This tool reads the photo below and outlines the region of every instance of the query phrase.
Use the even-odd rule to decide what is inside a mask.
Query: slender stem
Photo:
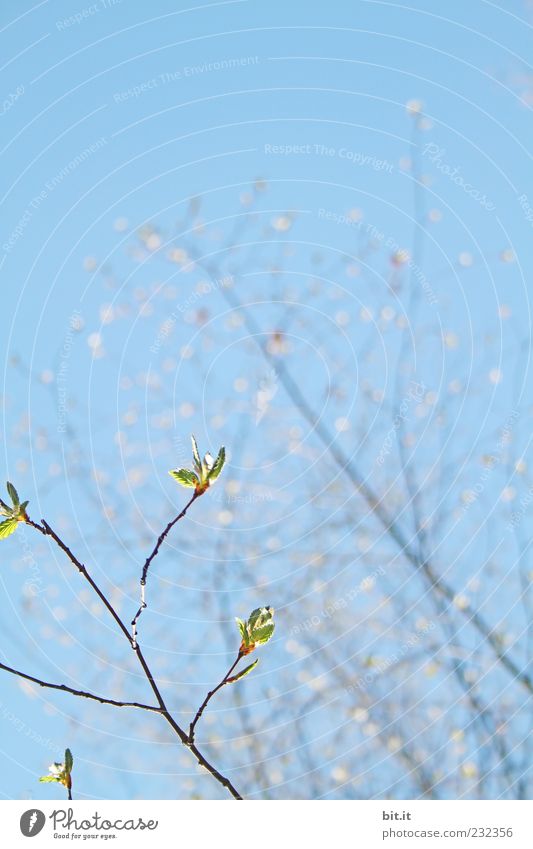
[[[120,629],[134,650],[136,655],[159,706],[159,711],[174,731],[182,743],[188,747],[195,756],[199,764],[203,767],[214,777],[216,781],[227,789],[235,799],[239,800],[243,798],[228,778],[221,774],[190,741],[186,733],[171,715],[138,643],[133,641],[127,628],[110,602],[91,577],[86,568],[75,556],[69,548],[43,519],[41,526],[27,517],[25,522],[45,536],[50,536],[67,556],[80,573],[88,582],[102,601],[117,623]],[[181,517],[180,513],[167,527],[159,539],[149,561],[156,555],[161,543],[173,524]],[[197,495],[193,497],[184,509],[186,511]]]
[[[131,623],[132,632],[131,637],[132,646],[135,650],[137,643],[137,623],[143,611],[147,606],[145,595],[145,589],[149,568],[153,559],[156,557],[163,542],[173,526],[185,516],[189,508],[203,492],[195,490],[193,495],[189,501],[178,515],[168,523],[164,530],[160,534],[153,549],[145,561],[142,571],[140,582],[140,605]]]
[[[195,490],[191,498],[180,513],[172,520],[167,525],[158,538],[156,543],[152,551],[145,561],[142,572],[141,583],[146,584],[146,581],[149,568],[152,561],[158,553],[161,545],[171,529],[175,524],[185,516],[189,508],[201,493],[199,491]]]
[[[198,749],[194,743],[191,744],[188,737],[183,730],[177,724],[168,711],[163,713],[164,717],[181,739],[184,745],[186,745],[195,756],[199,764],[203,767],[222,785],[230,792],[234,799],[238,800],[242,800],[243,798],[228,778],[221,774],[205,757]]]
[[[50,683],[11,667],[5,664],[0,662],[0,669],[4,670],[18,677],[36,684],[42,687],[67,692],[78,697],[84,698],[96,701],[100,703],[120,707],[133,707],[138,709],[160,713],[161,707],[134,702],[119,701],[111,699],[86,691],[76,689],[64,684],[60,684]]]
[[[230,677],[243,655],[239,652],[236,659],[224,677],[214,689],[208,692],[203,702],[196,712],[195,716],[190,725],[189,730],[189,735],[188,739],[190,744],[194,744],[194,734],[195,728],[209,702],[220,689],[227,684]]]
[[[110,602],[92,578],[85,567],[76,557],[68,547],[44,519],[41,520],[41,525],[34,522],[28,517],[26,522],[45,536],[50,536],[63,551],[69,559],[91,586],[113,617],[128,640],[131,644],[131,639],[129,631]]]

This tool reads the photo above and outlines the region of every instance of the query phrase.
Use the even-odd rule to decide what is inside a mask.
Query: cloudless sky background
[[[13,480],[30,503],[31,517],[75,515],[74,531],[82,534],[85,521],[99,532],[90,508],[68,484],[68,462],[59,453],[57,481],[46,489],[51,457],[38,446],[50,433],[59,447],[57,373],[64,362],[66,395],[76,400],[76,422],[93,464],[126,477],[115,436],[124,409],[119,387],[128,358],[138,371],[160,370],[163,354],[151,349],[164,313],[155,322],[133,312],[112,331],[102,319],[102,302],[134,300],[136,288],[172,280],[178,291],[169,309],[188,302],[197,279],[153,256],[149,270],[135,266],[126,246],[132,235],[149,223],[168,231],[185,216],[191,198],[201,196],[205,218],[214,223],[237,214],[240,198],[259,178],[268,181],[268,198],[262,200],[267,222],[294,209],[293,239],[341,253],[351,249],[354,229],[332,217],[363,209],[365,220],[401,246],[410,246],[415,226],[412,173],[405,161],[412,152],[413,117],[405,105],[414,100],[424,105],[419,157],[425,177],[422,207],[441,211],[429,228],[421,263],[437,292],[444,320],[464,339],[460,355],[478,393],[469,414],[490,428],[513,403],[513,392],[531,401],[527,357],[519,364],[505,352],[529,333],[532,226],[525,211],[533,202],[530,90],[533,20],[530,8],[519,0],[436,3],[360,0],[322,3],[239,0],[232,2],[71,2],[52,0],[33,4],[23,1],[0,6],[1,83],[1,289],[0,334],[3,368],[3,478]],[[1,679],[3,769],[0,790],[4,798],[39,797],[38,775],[63,751],[67,736],[85,768],[81,796],[114,796],[97,765],[106,753],[79,743],[68,718],[77,709],[62,696],[44,695],[58,710],[48,710],[6,674]],[[14,537],[1,545],[2,659],[53,680],[64,680],[67,666],[81,687],[87,659],[76,643],[43,647],[41,630],[34,639],[21,597],[26,576],[21,542]],[[231,422],[213,427],[209,393],[219,402],[238,375],[243,350],[230,347],[204,356],[205,392],[193,415],[179,405],[197,396],[197,372],[186,361],[163,375],[174,410],[172,437],[183,445],[192,429],[213,450],[237,437]],[[138,430],[169,508],[183,497],[166,475],[176,459],[157,455],[157,436],[148,419]],[[126,793],[156,798],[167,793],[164,777],[153,775],[145,780],[132,770]],[[421,153],[427,143],[442,151],[439,159],[487,199],[488,210]],[[195,334],[178,311],[171,352],[176,356]],[[315,401],[313,371],[321,367],[314,354],[302,371],[304,388]],[[493,359],[479,375],[475,363],[489,336],[494,344]],[[225,662],[224,656],[200,675],[199,696]],[[120,281],[118,291],[103,291],[101,265]],[[310,145],[310,150],[286,155],[269,150],[274,145]],[[228,307],[217,292],[209,298],[212,312],[221,316]],[[328,316],[334,307],[319,296],[309,306]],[[283,590],[276,584],[264,603],[284,604]],[[502,324],[500,304],[509,306],[513,321]],[[149,512],[141,487],[131,498]],[[251,448],[261,453],[261,432],[254,431]],[[134,576],[143,556],[129,552]],[[311,505],[302,500],[301,508],[312,525]],[[513,252],[514,262],[500,263],[504,251]],[[240,298],[253,297],[253,279]],[[326,406],[325,419],[331,425],[336,415]],[[438,272],[450,275],[441,289]],[[32,740],[32,729],[49,743]],[[262,600],[251,592],[244,603]],[[206,624],[197,620],[195,638]]]

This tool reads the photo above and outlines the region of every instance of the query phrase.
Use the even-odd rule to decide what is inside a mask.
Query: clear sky
[[[275,671],[298,660],[287,641],[289,628],[313,613],[313,600],[298,613],[302,587],[317,588],[294,564],[323,519],[333,531],[337,507],[314,503],[300,477],[308,453],[273,452],[272,432],[297,433],[302,424],[273,376],[244,344],[254,332],[232,337],[232,310],[212,269],[212,258],[227,238],[242,243],[243,279],[235,290],[266,334],[288,322],[294,335],[294,372],[306,396],[350,457],[357,457],[354,410],[370,433],[374,412],[361,413],[365,385],[388,381],[402,352],[396,340],[381,333],[369,342],[376,359],[364,360],[365,308],[378,303],[408,317],[415,341],[411,377],[423,381],[454,420],[447,462],[461,464],[462,476],[451,472],[450,499],[474,486],[481,472],[472,458],[494,450],[497,429],[518,408],[517,455],[528,449],[531,395],[529,355],[532,204],[533,9],[521,0],[452,2],[359,0],[322,3],[243,0],[216,2],[20,0],[0,6],[2,81],[1,130],[0,339],[3,369],[3,472],[29,500],[33,518],[45,515],[61,524],[104,581],[111,576],[126,617],[136,604],[135,574],[150,540],[185,494],[175,490],[166,470],[187,459],[189,433],[214,450],[224,442],[229,450],[231,479],[255,487],[256,500],[234,514],[211,500],[209,519],[195,512],[194,545],[208,536],[209,551],[175,542],[199,576],[158,587],[185,595],[177,621],[160,608],[172,629],[190,621],[186,646],[173,637],[163,652],[182,690],[191,685],[195,704],[228,660],[223,646],[197,662],[211,621],[209,560],[223,555],[210,546],[232,526],[247,563],[254,545],[266,556],[248,578],[218,587],[228,619],[264,602],[289,611],[280,621],[270,668],[265,647],[260,690],[250,694],[250,708],[283,690]],[[1,677],[2,750],[6,759],[0,789],[5,798],[39,797],[37,778],[69,743],[79,759],[81,797],[211,793],[184,758],[151,764],[147,737],[125,762],[116,717],[100,722],[97,708],[80,718],[66,696],[28,692],[7,675]],[[98,679],[99,638],[92,626],[101,616],[83,596],[87,621],[75,611],[68,567],[27,534],[2,542],[2,660],[53,680],[83,682],[86,669],[95,688],[123,683],[148,697],[115,643]],[[404,249],[417,260],[405,269],[423,287],[416,317],[392,278],[370,258],[361,290],[348,260],[366,240],[405,267]],[[334,744],[321,785],[325,796],[350,796]],[[502,503],[500,470],[483,486],[487,499],[475,520],[488,532],[485,518]],[[203,260],[190,266],[196,198],[201,198]],[[287,779],[282,757],[265,784],[297,794],[296,771]],[[293,483],[264,508],[261,526],[260,486],[276,487],[285,473]],[[469,387],[462,406],[451,407],[442,395],[459,376]],[[509,588],[486,613],[513,619],[515,597]],[[321,751],[328,721],[325,713],[310,719],[307,731]],[[515,544],[502,535],[482,540],[487,553],[500,541],[516,566]],[[296,560],[266,562],[279,537]],[[335,296],[309,282],[322,273],[344,292]],[[468,552],[469,536],[464,529],[441,543]],[[335,300],[346,297],[357,322],[348,324]],[[41,592],[38,603],[26,597],[30,570]],[[201,280],[211,285],[206,316],[190,316],[204,305]],[[108,745],[121,776],[117,787],[104,750]],[[372,784],[375,794],[389,793],[387,777]],[[260,426],[262,404],[279,415]],[[433,458],[430,427],[421,459]],[[168,787],[167,773],[179,778],[177,792]],[[277,308],[293,300],[294,316]],[[154,629],[150,652],[162,646]],[[315,466],[316,486],[328,475]],[[136,516],[135,534],[125,525]]]

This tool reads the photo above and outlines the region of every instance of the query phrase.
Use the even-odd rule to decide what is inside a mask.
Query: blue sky
[[[337,422],[354,417],[364,384],[390,380],[400,351],[398,337],[371,340],[372,362],[358,355],[366,324],[342,330],[334,297],[309,285],[317,273],[316,254],[357,313],[377,302],[408,313],[414,340],[413,374],[440,398],[446,384],[461,375],[468,387],[462,406],[443,405],[454,422],[448,458],[462,467],[450,486],[451,500],[480,476],[474,457],[494,449],[498,428],[515,407],[527,412],[531,394],[528,365],[533,187],[531,183],[531,9],[520,1],[449,3],[441,16],[431,2],[261,3],[254,0],[190,4],[114,2],[76,3],[53,1],[2,7],[1,233],[4,477],[16,482],[33,512],[58,519],[88,554],[100,558],[97,574],[124,582],[129,612],[139,555],[124,521],[101,512],[111,502],[135,517],[145,548],[152,532],[179,500],[166,473],[194,430],[203,445],[228,444],[233,478],[275,489],[284,473],[293,482],[260,528],[257,503],[243,503],[234,524],[244,560],[255,543],[286,534],[285,546],[296,555],[323,520],[334,537],[333,502],[314,506],[300,476],[299,460],[250,423],[250,409],[238,401],[239,379],[260,387],[269,372],[248,346],[250,329],[234,339],[227,329],[233,310],[215,283],[205,332],[186,317],[197,306],[197,285],[219,246],[235,230],[246,258],[239,294],[266,335],[278,330],[290,299],[300,304],[291,316],[299,385],[350,456],[357,457],[358,442]],[[65,697],[28,698],[13,679],[1,678],[4,719],[3,750],[10,766],[0,791],[8,799],[40,794],[36,778],[70,740],[83,765],[82,796],[162,796],[170,792],[156,765],[148,782],[137,764],[124,765],[119,791],[103,785],[92,746],[102,747],[106,732],[93,711],[85,726]],[[34,633],[24,595],[24,550],[12,539],[2,545],[5,658],[35,674],[72,675],[81,684],[88,656],[98,660],[98,638],[69,608],[71,587],[64,563],[57,584],[50,574],[57,564],[35,543],[34,553],[46,593]],[[206,623],[214,616],[206,600],[212,576],[206,566],[229,519],[212,500],[209,516],[194,515],[194,545],[175,544],[200,569],[198,580],[178,579],[192,623],[183,656],[200,652]],[[279,559],[270,567],[267,551],[253,580],[218,588],[230,617],[259,602],[289,607],[297,623],[299,589],[283,590],[295,567]],[[380,258],[417,245],[416,266],[436,296],[436,306],[424,298],[415,317],[403,290],[386,292],[387,271]],[[168,263],[168,250],[190,245],[190,201],[201,197],[205,264]],[[506,472],[500,468],[487,486],[478,521],[489,551],[499,532],[486,526],[486,516],[498,506]],[[377,243],[361,291],[344,270],[345,260],[368,238]],[[65,605],[71,642],[45,638],[47,613]],[[303,425],[277,388],[271,404],[287,432]],[[208,657],[194,696],[200,696],[226,661],[225,648]],[[265,670],[255,704],[277,689],[275,669]],[[76,430],[75,446],[60,429],[60,398],[71,404],[65,420]],[[516,427],[517,457],[528,448],[527,416]],[[323,794],[347,793],[337,765]],[[319,714],[308,732],[320,740],[329,720]],[[468,532],[443,541],[468,553]],[[173,421],[163,437],[154,421],[165,411]],[[419,455],[426,463],[433,446],[430,427]],[[181,684],[196,680],[194,663],[179,673]],[[256,218],[243,198],[256,184]],[[284,664],[285,638],[278,636],[276,668]],[[372,433],[376,418],[361,412],[361,427]],[[148,460],[153,476],[145,486],[140,456]],[[283,527],[283,513],[293,504],[294,527]],[[127,683],[134,674],[124,659],[116,661]],[[173,334],[156,343],[170,314]],[[510,590],[504,610],[511,618],[516,598]],[[282,260],[287,274],[281,279],[270,272]],[[132,432],[127,445],[123,437],[125,415]],[[497,615],[499,598],[491,599],[486,610]],[[518,569],[513,539],[509,570]],[[385,793],[386,779],[373,785],[375,794]],[[117,749],[115,720],[106,720]],[[83,462],[96,495],[91,502]],[[149,375],[161,382],[152,398]],[[275,772],[268,786],[284,785]],[[451,574],[461,583],[461,562]],[[87,633],[90,653],[79,647]],[[195,548],[205,535],[207,550]]]

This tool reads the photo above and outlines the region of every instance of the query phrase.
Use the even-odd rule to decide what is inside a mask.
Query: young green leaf
[[[65,770],[69,775],[72,771],[73,765],[73,757],[71,751],[67,748],[65,751],[65,760],[64,762],[65,766]]]
[[[264,615],[264,611],[268,608],[257,608],[251,613],[248,619],[248,625],[252,631],[260,622],[261,617]]]
[[[15,488],[11,482],[7,482],[6,486],[9,495],[15,508],[18,508],[20,504],[19,496]]]
[[[45,783],[56,782],[60,783],[70,789],[72,785],[71,774],[73,766],[73,758],[70,749],[65,749],[65,759],[64,763],[53,762],[49,767],[49,775],[40,777],[40,781]]]
[[[213,457],[210,452],[206,452],[203,459],[201,469],[201,475],[200,475],[202,483],[206,483],[209,479],[209,475],[213,467],[215,461]]]
[[[200,481],[195,473],[189,470],[185,469],[181,469],[177,470],[172,470],[168,473],[182,485],[182,486],[195,488],[199,485]]]
[[[201,473],[202,466],[197,444],[195,437],[191,434],[192,449],[194,465],[197,471]]]
[[[0,539],[4,539],[10,536],[16,529],[18,525],[18,519],[14,518],[9,518],[4,521],[0,523]]]
[[[9,517],[13,515],[13,509],[8,506],[1,498],[0,500],[0,515],[7,516]]]
[[[249,628],[252,634],[268,625],[272,624],[272,620],[274,612],[273,608],[268,606],[266,607],[258,608],[253,611],[249,618],[248,623]]]
[[[236,620],[242,637],[241,645],[239,651],[241,656],[245,656],[253,652],[258,644],[264,644],[270,640],[273,634],[275,625],[273,621],[274,609],[270,606],[255,609],[245,623],[239,619]]]
[[[228,678],[227,683],[234,683],[240,680],[247,675],[256,667],[259,662],[259,659],[257,659],[241,671],[232,677]]]
[[[216,459],[213,464],[207,475],[207,480],[211,482],[217,479],[221,472],[223,468],[225,461],[225,449],[223,445],[220,449]]]

